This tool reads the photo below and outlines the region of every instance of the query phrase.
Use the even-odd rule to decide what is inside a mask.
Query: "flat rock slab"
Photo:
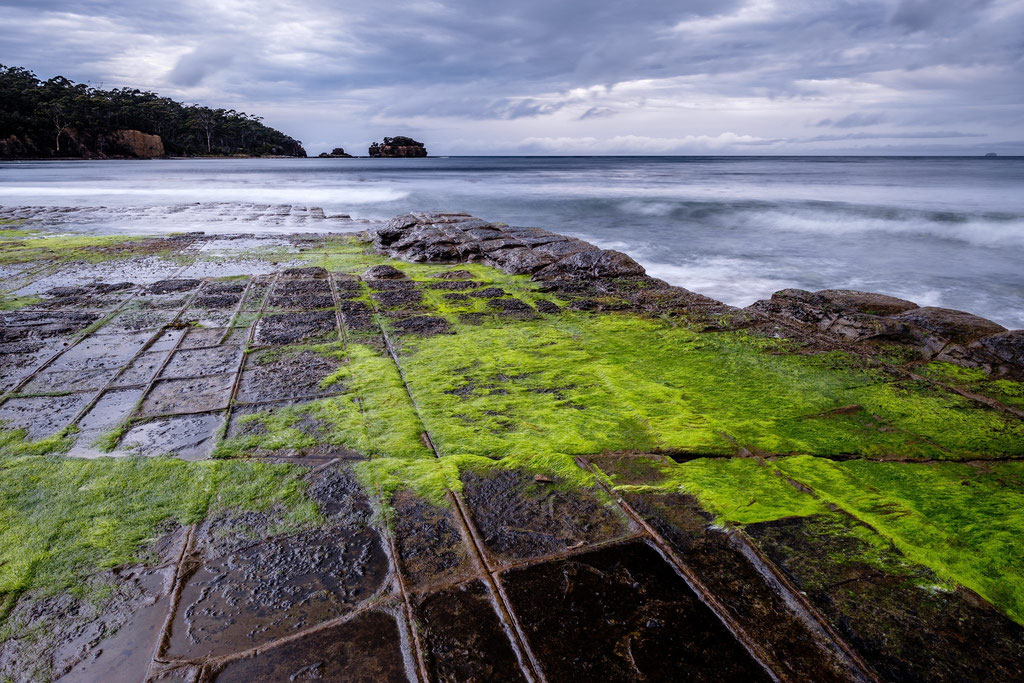
[[[884,680],[1020,680],[1024,675],[1024,628],[997,611],[992,606],[963,591],[935,590],[940,581],[928,568],[908,562],[893,546],[886,550],[871,546],[855,532],[864,525],[843,514],[780,519],[746,526],[748,531],[769,558],[775,562]],[[871,558],[873,566],[862,561],[864,556]]]
[[[308,340],[334,340],[338,332],[335,311],[312,311],[308,312],[269,315],[261,318],[257,324],[255,335],[255,342],[260,345],[279,345],[290,344]]]
[[[495,611],[495,602],[486,583],[479,579],[432,593],[423,599],[415,606],[415,618],[420,627],[420,637],[427,667],[433,680],[448,681],[516,681],[526,680],[506,633]]]
[[[559,490],[550,484],[536,482],[531,475],[510,470],[501,470],[496,474],[480,475],[473,472],[462,473],[463,492],[472,520],[479,530],[487,548],[498,562],[542,556],[592,543],[617,539],[631,532],[628,522],[619,510],[600,501],[594,491],[579,490],[570,492]]]
[[[73,391],[94,390],[104,387],[117,373],[117,368],[93,367],[94,368],[55,370],[44,370],[30,380],[22,389],[22,393],[31,393],[35,394],[68,392]]]
[[[304,348],[286,348],[251,353],[247,358],[241,377],[238,396],[239,401],[253,403],[303,397],[316,397],[339,392],[342,388],[339,384],[326,388],[321,387],[321,382],[337,370],[340,365],[340,361]]]
[[[168,357],[168,353],[164,351],[150,351],[138,355],[113,382],[113,386],[123,386],[146,385],[154,378]]]
[[[506,590],[531,647],[549,680],[725,680],[770,681],[756,662],[667,562],[651,547],[642,543],[630,543],[573,556],[567,559],[508,571],[503,578]]]
[[[237,345],[225,345],[207,348],[179,350],[173,354],[161,374],[161,378],[173,378],[194,377],[234,372],[237,368],[242,358],[243,348]]]
[[[118,369],[133,357],[153,335],[148,333],[136,333],[121,335],[99,335],[89,337],[64,352],[46,368],[50,371],[58,371],[62,370],[83,371],[100,368],[111,369]]]
[[[406,491],[398,491],[392,499],[391,505],[395,512],[394,529],[398,559],[409,589],[415,591],[430,585],[460,577],[465,578],[480,571],[476,563],[469,558],[453,508],[436,506]]]
[[[182,592],[180,606],[175,618],[167,654],[172,657],[191,658],[208,655],[222,655],[251,648],[347,613],[380,589],[388,575],[388,563],[379,535],[370,528],[357,529],[334,527],[304,532],[292,537],[272,539],[206,562],[193,573]]]
[[[342,624],[327,628],[267,650],[250,659],[242,659],[230,663],[213,679],[219,683],[271,683],[306,680],[397,682],[410,680],[406,672],[398,626],[393,617],[378,611],[367,611],[359,614]]]
[[[155,419],[133,427],[125,435],[119,444],[120,448],[141,456],[150,456],[171,455],[187,460],[196,460],[208,457],[213,448],[216,431],[223,422],[223,415],[216,413],[203,415],[187,415]]]
[[[230,393],[234,378],[234,374],[221,374],[207,377],[188,379],[166,379],[158,381],[144,401],[138,415],[143,417],[150,416],[205,412],[226,408],[230,397]]]
[[[13,397],[0,406],[0,420],[7,429],[25,429],[27,440],[37,440],[57,433],[66,427],[74,417],[90,401],[91,393],[76,393],[60,396]]]

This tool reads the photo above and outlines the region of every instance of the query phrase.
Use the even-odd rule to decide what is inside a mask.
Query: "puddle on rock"
[[[484,581],[476,580],[439,591],[422,598],[415,607],[416,620],[420,627],[420,637],[428,670],[433,680],[448,681],[509,681],[526,680],[508,637],[495,611],[494,602]]]
[[[371,528],[335,527],[303,532],[290,537],[271,539],[206,562],[188,578],[174,622],[167,655],[176,658],[190,658],[242,651],[343,615],[371,596],[383,585],[388,574],[388,562],[379,535]]]
[[[253,658],[238,660],[230,663],[213,679],[218,683],[276,683],[280,681],[321,680],[372,682],[382,681],[396,682],[409,680],[406,672],[398,626],[392,616],[376,611],[367,611],[359,614],[342,624],[318,631],[299,639],[262,652]]]
[[[70,457],[96,457],[107,455],[93,445],[104,434],[126,419],[142,394],[142,389],[116,389],[105,392],[93,407],[78,421],[77,425],[81,431],[75,437],[75,443],[67,454]]]
[[[223,420],[223,415],[218,413],[203,415],[194,415],[160,418],[135,426],[126,433],[119,444],[119,448],[130,451],[134,454],[144,456],[172,455],[187,460],[196,460],[208,457],[213,448],[216,432]]]
[[[587,544],[621,537],[630,532],[628,521],[618,509],[602,503],[594,492],[585,490],[564,491],[544,483],[538,483],[526,473],[500,469],[497,473],[482,475],[472,472],[462,473],[463,493],[471,515],[488,549],[498,557],[519,559],[542,556]]]
[[[771,679],[677,573],[654,549],[643,543],[629,543],[507,572],[503,578],[505,588],[531,647],[549,680],[686,680],[715,681],[728,680],[767,681]]]

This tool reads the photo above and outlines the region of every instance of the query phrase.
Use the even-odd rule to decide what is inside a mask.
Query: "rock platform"
[[[456,213],[416,213],[353,234],[133,237],[51,235],[0,225],[0,515],[0,676],[15,680],[271,681],[304,680],[1008,680],[1024,677],[1024,528],[1024,399],[1020,335],[974,316],[866,292],[787,290],[741,310],[650,277],[629,256],[536,228],[515,228]]]

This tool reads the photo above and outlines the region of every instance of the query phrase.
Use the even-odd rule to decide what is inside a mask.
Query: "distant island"
[[[0,159],[59,158],[150,158],[168,156],[280,156],[305,157],[306,153],[299,141],[262,123],[260,117],[234,111],[180,103],[153,92],[130,88],[105,90],[74,82],[60,75],[43,82],[27,69],[0,65]]]
[[[427,151],[424,144],[408,137],[402,136],[395,137],[385,137],[381,143],[373,142],[368,149],[370,157],[394,157],[398,158],[411,157],[427,157]]]

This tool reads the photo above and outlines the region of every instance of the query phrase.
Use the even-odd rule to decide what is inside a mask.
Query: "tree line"
[[[0,65],[0,147],[7,147],[9,157],[19,155],[10,151],[16,149],[28,157],[105,156],[104,146],[118,130],[133,130],[159,135],[168,154],[178,156],[221,155],[281,155],[306,156],[300,142],[262,123],[260,117],[236,111],[184,104],[150,91],[132,88],[98,89],[57,76],[44,81],[25,68]]]

